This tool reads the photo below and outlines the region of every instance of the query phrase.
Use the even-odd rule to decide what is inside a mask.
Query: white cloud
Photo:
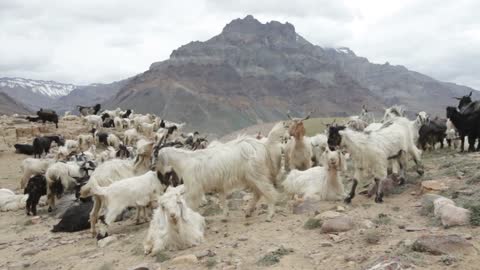
[[[220,0],[177,1],[155,0],[132,1],[128,0],[85,0],[81,1],[43,0],[2,0],[0,4],[0,60],[0,76],[15,76],[78,83],[108,82],[123,79],[146,70],[152,62],[168,59],[171,51],[193,40],[205,40],[221,32],[224,25],[234,19],[251,14],[263,22],[274,20],[291,22],[296,28],[297,32],[313,43],[322,46],[348,46],[358,55],[368,57],[372,62],[399,64],[442,80],[465,84],[480,89],[480,67],[477,60],[480,55],[480,19],[476,14],[480,7],[480,2],[473,0],[446,1],[434,0],[417,1],[411,0],[397,0],[393,1],[373,0],[358,1],[310,0],[289,1],[269,0],[260,1],[248,0],[231,2]]]

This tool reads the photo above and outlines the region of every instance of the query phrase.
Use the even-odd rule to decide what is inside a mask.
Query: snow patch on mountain
[[[13,88],[19,88],[30,89],[34,93],[41,94],[49,97],[53,99],[56,99],[67,95],[78,87],[78,86],[71,84],[65,84],[52,81],[35,80],[20,78],[0,78],[0,87]]]

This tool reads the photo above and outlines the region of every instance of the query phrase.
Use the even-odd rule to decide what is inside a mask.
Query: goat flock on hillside
[[[91,131],[67,140],[61,135],[47,135],[35,137],[31,144],[15,144],[16,153],[35,156],[22,161],[22,176],[18,183],[24,194],[17,194],[7,189],[0,189],[0,210],[13,212],[24,207],[27,215],[38,215],[37,206],[48,205],[48,211],[56,211],[55,201],[65,193],[75,193],[77,201],[65,213],[61,221],[52,228],[52,232],[71,232],[90,229],[93,236],[99,239],[109,235],[108,228],[127,207],[135,207],[137,212],[136,222],[151,222],[143,245],[145,254],[154,254],[164,249],[182,249],[201,244],[206,230],[205,219],[201,214],[201,204],[211,193],[218,193],[220,205],[223,211],[222,220],[227,222],[230,215],[226,197],[236,190],[249,190],[253,195],[246,209],[246,219],[252,216],[260,199],[264,198],[268,206],[265,220],[271,221],[275,213],[275,206],[282,193],[297,200],[342,201],[349,203],[354,199],[358,183],[370,185],[367,195],[375,195],[375,202],[380,203],[392,184],[401,186],[407,179],[406,169],[411,158],[419,175],[423,174],[421,153],[444,143],[464,151],[464,139],[468,136],[468,151],[480,150],[480,142],[475,149],[476,140],[480,137],[478,122],[480,115],[480,101],[471,101],[471,94],[459,98],[459,106],[446,108],[447,119],[432,118],[425,112],[418,112],[414,121],[405,116],[406,109],[400,105],[387,108],[381,122],[376,122],[372,113],[363,105],[360,115],[351,117],[343,124],[331,123],[323,133],[308,136],[304,122],[311,116],[292,118],[276,123],[265,138],[260,133],[255,137],[244,135],[227,142],[214,141],[208,144],[208,140],[197,132],[183,133],[185,123],[175,123],[151,114],[139,114],[129,109],[101,110],[101,106],[77,106],[80,116],[67,114],[59,120],[76,120]],[[35,117],[26,117],[30,121],[53,122],[58,128],[59,118],[54,110],[40,109]],[[342,181],[348,168],[346,155],[350,157],[353,173],[352,181]],[[345,191],[344,183],[351,183],[350,193]]]

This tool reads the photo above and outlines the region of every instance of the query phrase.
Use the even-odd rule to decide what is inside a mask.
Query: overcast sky
[[[246,0],[236,1],[214,0],[177,0],[173,1],[155,0],[70,0],[0,0],[0,77],[13,76],[81,84],[119,80],[147,70],[151,63],[167,59],[172,50],[193,40],[204,41],[221,32],[224,25],[234,19],[251,14],[263,23],[273,20],[293,23],[298,33],[314,44],[326,47],[350,47],[357,55],[367,57],[371,62],[399,64],[441,80],[454,82],[480,89],[480,0],[445,1],[441,0],[347,0],[343,1],[311,0],[282,1],[278,0]]]

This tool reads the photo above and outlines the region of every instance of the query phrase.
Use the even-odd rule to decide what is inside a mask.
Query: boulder
[[[102,239],[97,242],[98,247],[103,248],[109,245],[117,240],[117,237],[115,236],[109,236],[107,237]]]
[[[419,237],[412,246],[412,250],[419,252],[424,252],[429,253],[433,255],[441,255],[445,254],[450,255],[466,255],[474,253],[476,254],[476,251],[473,245],[466,240],[465,238],[458,235],[425,235]]]
[[[322,225],[321,230],[322,233],[332,233],[349,231],[349,230],[353,229],[354,225],[353,219],[347,216],[340,216],[342,217],[338,217],[326,220]]]
[[[433,201],[434,209],[434,216],[439,217],[440,215],[440,211],[444,206],[449,205],[453,205],[454,207],[455,203],[453,201],[447,198],[443,197],[437,199]]]
[[[468,210],[464,208],[453,205],[448,204],[443,206],[439,209],[439,216],[444,227],[461,226],[470,224],[470,218],[471,214],[470,210]]]
[[[171,263],[175,265],[176,264],[194,264],[198,262],[197,256],[196,256],[193,254],[188,254],[186,255],[178,256],[171,260]]]
[[[345,216],[345,215],[335,211],[326,211],[322,213],[315,216],[314,219],[320,220],[323,221],[334,218],[336,218],[340,217]]]

